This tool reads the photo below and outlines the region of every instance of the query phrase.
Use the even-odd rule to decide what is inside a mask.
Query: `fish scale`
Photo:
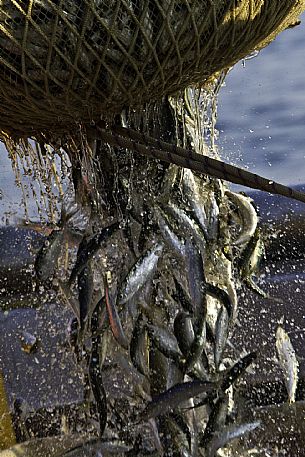
[[[152,249],[146,251],[134,265],[124,280],[121,285],[120,292],[118,296],[118,302],[120,305],[124,304],[132,298],[146,283],[150,276],[152,276],[157,266],[158,261],[161,254],[163,250],[163,245],[159,243],[155,245]]]
[[[279,326],[276,331],[276,347],[279,359],[280,365],[283,371],[285,383],[288,394],[289,402],[291,403],[295,402],[296,391],[297,387],[298,379],[298,371],[299,369],[295,351],[288,335],[283,328]]]
[[[76,278],[79,273],[84,269],[90,259],[92,259],[104,242],[105,243],[119,228],[119,224],[120,223],[116,222],[111,225],[102,229],[91,237],[83,237],[78,249],[76,261],[71,273],[69,280],[70,287]]]
[[[193,381],[177,384],[171,388],[155,397],[152,402],[148,403],[144,410],[140,414],[139,419],[142,421],[148,420],[161,414],[167,413],[166,411],[175,409],[182,403],[187,400],[201,394],[209,394],[214,391],[215,387],[214,383],[197,380]]]

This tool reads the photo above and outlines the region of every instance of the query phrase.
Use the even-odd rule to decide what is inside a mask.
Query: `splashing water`
[[[21,190],[22,196],[21,202],[24,210],[25,222],[29,222],[30,218],[29,202],[35,202],[38,217],[41,222],[55,224],[59,216],[59,203],[63,196],[66,183],[65,179],[62,174],[61,166],[64,172],[68,167],[68,158],[62,150],[60,153],[55,153],[49,145],[43,145],[30,140],[21,140],[17,145],[7,140],[6,145],[14,174],[16,186]]]
[[[182,124],[183,136],[182,144],[178,146],[187,147],[187,138],[191,137],[191,145],[197,153],[205,155],[217,156],[216,145],[216,141],[218,138],[218,132],[216,128],[217,114],[217,103],[219,91],[223,84],[227,72],[222,72],[218,78],[210,88],[187,88],[180,97],[170,98],[170,103],[174,111],[176,120],[176,133],[178,138],[179,124]]]

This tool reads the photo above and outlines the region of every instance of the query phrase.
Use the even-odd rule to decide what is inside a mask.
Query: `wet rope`
[[[113,146],[129,149],[149,157],[154,158],[186,168],[215,178],[222,179],[237,184],[275,194],[281,195],[305,203],[305,193],[297,191],[291,188],[240,168],[210,157],[198,154],[191,150],[188,150],[153,138],[145,134],[139,133],[130,129],[122,128],[115,128],[110,131],[97,126],[98,134],[102,140]]]

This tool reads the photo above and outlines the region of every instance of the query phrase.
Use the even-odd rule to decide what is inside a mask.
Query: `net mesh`
[[[127,107],[140,105],[173,93],[195,84],[202,86],[208,83],[216,73],[231,66],[254,50],[264,47],[281,31],[292,24],[305,7],[305,0],[244,0],[55,0],[1,0],[0,5],[0,128],[17,136],[35,135],[39,132],[53,132],[60,133],[73,129],[78,122],[91,123],[101,118],[110,118]]]

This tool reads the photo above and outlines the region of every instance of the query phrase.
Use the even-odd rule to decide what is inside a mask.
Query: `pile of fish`
[[[119,282],[115,271],[105,269],[100,290],[102,296],[98,301],[94,296],[93,261],[100,249],[109,245],[122,229],[117,221],[93,234],[84,236],[80,243],[74,265],[66,282],[59,281],[59,287],[75,313],[70,330],[70,341],[79,363],[85,364],[98,415],[100,437],[104,436],[108,418],[107,395],[103,382],[103,365],[105,358],[112,355],[114,342],[109,344],[109,331],[126,360],[126,366],[137,371],[143,397],[149,400],[143,409],[137,401],[120,434],[133,436],[125,444],[134,446],[134,452],[146,452],[139,427],[146,422],[153,423],[153,430],[158,429],[157,448],[183,449],[183,455],[195,455],[198,448],[204,449],[207,455],[214,455],[217,449],[244,431],[252,430],[253,424],[231,427],[230,398],[233,385],[255,359],[256,353],[246,354],[236,362],[224,357],[228,341],[233,329],[237,311],[237,305],[229,247],[225,242],[221,253],[217,252],[221,238],[220,208],[210,183],[206,184],[209,200],[203,202],[200,191],[200,181],[189,169],[181,172],[183,200],[178,204],[172,197],[168,202],[164,195],[151,204],[154,231],[147,246],[123,279]],[[241,232],[235,235],[234,246],[243,246],[242,252],[252,249],[250,262],[248,254],[240,269],[244,280],[252,284],[252,278],[259,256],[253,260],[257,240],[255,212],[248,198],[225,190],[223,196],[226,207],[233,206],[243,223]],[[35,268],[38,279],[44,284],[55,274],[65,226],[52,232],[36,258]],[[221,283],[216,283],[216,269],[206,268],[213,263],[223,274]],[[123,431],[131,422],[134,430]],[[164,279],[159,278],[164,270]]]
[[[93,216],[80,242],[71,267],[59,274],[58,261],[64,249],[64,240],[76,212],[63,210],[59,226],[51,233],[36,257],[35,270],[39,286],[56,285],[64,301],[73,311],[69,334],[70,346],[75,355],[75,362],[83,376],[85,402],[96,421],[96,443],[112,443],[114,451],[121,455],[154,455],[213,456],[232,440],[258,427],[259,423],[238,423],[233,394],[240,378],[257,357],[257,353],[239,354],[229,342],[237,320],[237,288],[243,283],[256,293],[267,296],[255,281],[265,251],[256,211],[249,197],[228,190],[221,181],[196,176],[192,171],[167,164],[149,164],[142,157],[128,156],[127,152],[101,146],[100,158],[115,166],[116,173],[110,171],[104,180],[102,217]],[[192,125],[186,136],[191,141],[193,129]],[[125,446],[126,452],[115,451]]]

